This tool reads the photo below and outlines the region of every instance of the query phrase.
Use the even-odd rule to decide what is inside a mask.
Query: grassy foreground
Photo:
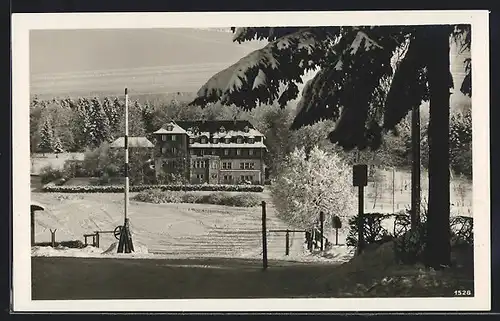
[[[204,259],[107,259],[38,257],[32,257],[33,300],[54,299],[154,299],[207,298],[268,298],[313,297],[448,297],[453,296],[455,290],[474,290],[473,273],[469,251],[455,251],[454,267],[441,271],[430,271],[418,266],[404,266],[394,263],[391,244],[387,243],[356,258],[347,263],[339,265],[320,263],[305,263],[270,260],[268,270],[263,271],[260,260],[210,258]]]

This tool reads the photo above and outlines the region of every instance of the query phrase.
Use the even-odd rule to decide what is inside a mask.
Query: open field
[[[261,207],[244,208],[199,204],[150,204],[131,201],[129,211],[134,242],[147,247],[148,251],[168,256],[182,257],[213,256],[248,257],[259,257],[262,249],[261,222]],[[99,230],[103,231],[112,230],[123,223],[123,194],[58,194],[32,193],[32,199],[46,206],[46,210],[36,212],[36,242],[45,242],[50,240],[50,229],[57,228],[57,241],[72,240],[83,240],[83,235]],[[284,257],[285,241],[283,233],[268,233],[268,253],[270,258]],[[267,210],[268,216],[267,229],[287,229],[288,225],[276,218],[273,206],[269,205]],[[299,255],[303,254],[304,233],[294,233],[291,238],[291,254]],[[103,251],[117,241],[110,235],[102,235],[100,245]],[[263,195],[263,199],[268,199]]]

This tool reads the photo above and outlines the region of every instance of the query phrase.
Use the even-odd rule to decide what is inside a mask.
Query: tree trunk
[[[429,148],[429,192],[427,226],[426,259],[426,264],[431,267],[438,268],[449,265],[451,260],[450,233],[449,223],[450,219],[450,185],[449,162],[449,123],[450,107],[449,103],[450,97],[449,79],[450,71],[449,26],[437,26],[428,30],[428,79],[430,99],[430,115],[428,132]]]

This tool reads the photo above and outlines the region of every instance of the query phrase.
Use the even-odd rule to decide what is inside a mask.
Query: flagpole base
[[[133,244],[132,237],[129,226],[129,220],[125,218],[125,223],[121,230],[117,252],[120,253],[129,253],[134,252],[134,248]]]

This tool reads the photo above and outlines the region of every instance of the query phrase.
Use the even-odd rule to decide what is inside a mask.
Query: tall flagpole
[[[124,224],[122,228],[120,233],[120,237],[118,247],[118,253],[131,253],[134,249],[131,235],[129,227],[128,211],[129,203],[129,161],[128,138],[129,133],[128,126],[128,90],[129,89],[125,88],[125,130],[124,139],[125,159],[124,174],[125,178],[124,205]]]
[[[129,161],[128,138],[129,133],[128,124],[128,90],[129,89],[125,88],[125,131],[124,138],[125,160],[125,167],[124,171],[125,177],[125,183],[124,216],[124,222],[126,225],[127,220],[129,197]]]

